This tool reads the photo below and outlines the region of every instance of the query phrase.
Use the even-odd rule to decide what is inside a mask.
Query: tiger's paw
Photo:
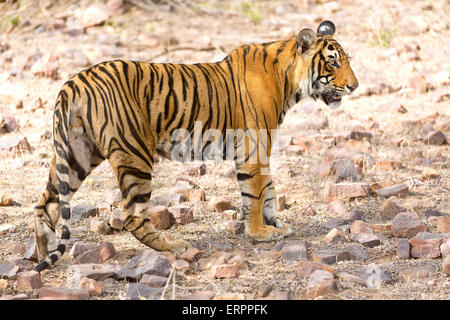
[[[283,224],[283,229],[268,225],[263,225],[259,227],[255,228],[248,228],[247,233],[248,237],[249,237],[257,241],[265,242],[270,241],[277,240],[283,238],[289,234],[291,229],[287,224]]]
[[[168,240],[166,244],[167,250],[171,252],[175,255],[178,255],[183,253],[187,250],[186,249],[190,247],[190,245],[187,241],[181,240]]]

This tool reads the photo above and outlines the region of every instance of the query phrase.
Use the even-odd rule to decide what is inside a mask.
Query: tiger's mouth
[[[327,105],[339,104],[342,100],[342,95],[339,93],[335,91],[331,91],[331,92],[322,93],[321,96],[322,99],[325,103]]]

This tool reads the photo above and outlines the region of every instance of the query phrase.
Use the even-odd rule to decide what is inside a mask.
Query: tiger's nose
[[[356,82],[357,83],[347,84],[346,86],[350,92],[352,92],[357,88],[359,84]]]

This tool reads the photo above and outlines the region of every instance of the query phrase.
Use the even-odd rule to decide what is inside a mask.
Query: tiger
[[[241,193],[241,211],[245,218],[245,235],[253,241],[269,241],[292,234],[292,227],[276,218],[276,193],[270,172],[266,172],[270,164],[264,161],[248,161],[250,154],[263,150],[269,157],[271,152],[271,131],[279,127],[289,109],[301,100],[308,97],[322,101],[331,107],[337,107],[344,96],[353,92],[358,86],[358,81],[350,65],[348,54],[334,38],[336,28],[332,21],[326,20],[319,25],[316,32],[306,27],[296,35],[286,40],[238,46],[219,62],[188,64],[154,63],[120,60],[106,61],[90,67],[74,75],[62,86],[57,97],[53,117],[53,137],[54,147],[46,189],[34,209],[34,234],[39,260],[35,270],[39,272],[54,265],[66,251],[70,238],[71,213],[70,200],[87,176],[104,160],[108,160],[117,180],[122,196],[121,218],[125,228],[140,242],[156,250],[180,254],[189,247],[189,243],[181,239],[173,239],[164,232],[155,229],[150,220],[148,210],[152,189],[152,172],[157,154],[170,159],[173,132],[181,128],[192,134],[195,123],[202,123],[202,130],[215,129],[222,133],[229,129],[266,129],[269,133],[264,142],[257,137],[253,148],[245,147],[243,161],[236,161],[236,174]],[[235,136],[231,138],[234,147],[253,138],[246,136],[242,139]],[[61,216],[61,240],[56,239],[55,230]]]

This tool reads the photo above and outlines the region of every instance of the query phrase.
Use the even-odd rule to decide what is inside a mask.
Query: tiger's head
[[[309,96],[315,99],[321,99],[326,104],[332,108],[336,108],[339,106],[343,96],[352,93],[358,86],[358,81],[350,65],[349,56],[339,43],[333,39],[335,32],[335,27],[333,23],[327,20],[321,23],[317,29],[317,33],[310,29],[304,29],[300,31],[296,38],[297,42],[297,50],[300,57],[305,61],[310,62],[310,67],[308,71],[308,92]]]

